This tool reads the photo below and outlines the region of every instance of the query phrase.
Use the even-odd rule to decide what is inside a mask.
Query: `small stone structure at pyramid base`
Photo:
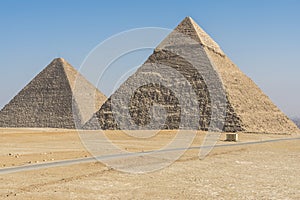
[[[208,130],[209,128],[212,115],[208,87],[203,80],[203,75],[211,73],[206,71],[195,71],[192,65],[180,56],[173,54],[168,49],[178,46],[180,53],[180,48],[189,48],[189,44],[175,43],[176,39],[176,32],[187,36],[198,42],[201,53],[199,57],[200,65],[212,68],[219,76],[224,86],[226,99],[224,106],[226,113],[223,130],[224,132],[240,132],[286,134],[295,133],[299,133],[299,130],[293,122],[275,106],[272,102],[258,87],[253,81],[240,71],[224,53],[216,42],[211,39],[209,35],[202,30],[190,17],[186,17],[175,29],[156,49],[144,64],[139,68],[137,72],[127,79],[114,94],[113,93],[101,107],[83,127],[85,129],[139,129],[139,126],[151,129],[155,129],[160,126],[153,124],[153,127],[147,125],[151,124],[151,107],[156,104],[160,104],[167,114],[165,120],[157,120],[165,124],[160,124],[162,129],[172,129],[185,128],[180,126],[180,120],[182,110],[176,98],[169,89],[161,84],[149,84],[138,88],[132,93],[127,89],[142,77],[146,79],[158,73],[159,78],[163,80],[168,78],[161,67],[161,65],[166,65],[183,75],[195,91],[197,98],[192,99],[192,105],[198,105],[200,119],[197,129],[202,130]],[[126,105],[115,106],[116,102],[128,96],[130,94],[130,102]],[[125,115],[122,106],[127,107],[128,114]],[[154,70],[145,67],[150,64]],[[178,77],[175,82],[175,84],[180,84]],[[186,91],[181,91],[181,93],[184,97]],[[195,45],[194,44],[190,46],[191,50]],[[118,125],[126,120],[125,124]]]
[[[102,94],[70,65],[63,59],[59,58],[54,60],[14,97],[0,112],[0,127],[19,127],[42,128],[53,128],[74,129],[83,124],[92,116],[87,114],[77,105],[82,105],[82,101],[87,98],[91,100],[96,97],[97,105],[88,107],[86,106],[90,113],[97,110],[106,98],[103,94]],[[82,92],[74,92],[80,88]],[[77,89],[74,88],[76,81]]]

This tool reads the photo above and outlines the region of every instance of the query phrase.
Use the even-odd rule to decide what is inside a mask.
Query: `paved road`
[[[67,160],[48,162],[46,163],[32,164],[21,166],[0,169],[0,175],[3,174],[14,173],[18,172],[34,170],[46,168],[64,166],[82,163],[96,162],[99,160],[105,160],[118,158],[122,158],[138,156],[149,154],[153,152],[155,151],[145,151],[145,152],[130,153],[122,154],[118,154],[103,156],[91,157],[68,160]],[[221,144],[215,145],[213,148],[227,147],[236,146],[250,145],[268,143],[284,141],[296,140],[300,140],[300,137],[295,137],[293,138],[284,138],[267,140],[259,141],[246,142],[238,143],[240,142],[235,143]],[[158,150],[154,152],[167,152],[178,151],[194,149],[201,149],[210,148],[213,146],[195,146],[197,147],[181,148],[168,149]]]

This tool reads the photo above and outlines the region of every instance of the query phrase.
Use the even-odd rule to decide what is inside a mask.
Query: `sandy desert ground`
[[[118,171],[95,161],[5,174],[1,174],[1,170],[13,167],[36,165],[43,163],[49,163],[67,159],[88,158],[92,155],[84,148],[77,132],[69,130],[43,129],[0,129],[0,199],[142,199],[300,199],[300,145],[299,135],[287,135],[239,134],[239,142],[224,142],[225,134],[222,134],[218,144],[223,146],[216,147],[205,159],[199,160],[197,148],[187,150],[181,158],[168,167],[150,173],[140,174],[132,174]],[[163,146],[169,142],[175,135],[174,131],[161,131],[158,135],[147,140],[133,138],[125,135],[119,131],[106,131],[105,133],[112,142],[128,151],[137,152],[152,150]],[[200,146],[206,132],[198,132],[192,147]],[[282,140],[270,142],[253,144],[242,144],[253,141],[265,141],[289,137],[292,140]],[[230,146],[226,144],[240,144],[235,146]]]

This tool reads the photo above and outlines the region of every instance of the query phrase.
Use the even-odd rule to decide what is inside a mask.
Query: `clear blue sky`
[[[154,27],[173,28],[186,16],[190,16],[216,40],[225,52],[247,75],[251,77],[276,104],[289,116],[300,115],[300,38],[300,1],[294,0],[209,0],[181,1],[177,0],[125,1],[59,0],[39,1],[28,0],[24,1],[8,0],[1,0],[0,5],[0,71],[1,75],[0,84],[0,106],[1,108],[55,57],[63,57],[75,67],[79,68],[82,62],[87,55],[98,43],[119,32],[134,28],[145,27]]]

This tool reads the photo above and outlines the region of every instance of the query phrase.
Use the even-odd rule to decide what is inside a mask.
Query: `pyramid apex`
[[[75,68],[67,62],[64,58],[58,57],[60,58],[54,58],[48,66],[49,67],[54,67],[58,68],[56,67],[63,68],[65,71],[66,69],[67,68],[73,68],[71,69]]]
[[[53,64],[55,62],[60,63],[67,63],[65,59],[60,57],[56,58],[55,57],[52,61]]]
[[[187,23],[191,24],[195,21],[189,16],[186,16],[179,24],[179,25],[182,24],[186,24]]]
[[[224,53],[219,46],[203,29],[189,16],[188,16],[184,18],[175,29],[177,31],[189,36],[195,40],[199,42],[204,46],[213,51],[224,56],[225,55]]]
[[[184,20],[193,20],[192,17],[188,16],[186,16]]]

